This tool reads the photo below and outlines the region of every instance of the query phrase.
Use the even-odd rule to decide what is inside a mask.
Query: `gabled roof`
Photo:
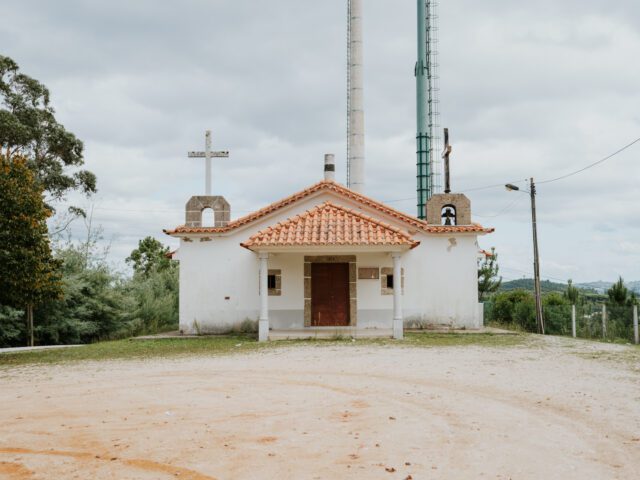
[[[491,233],[494,229],[485,229],[476,225],[465,227],[447,227],[446,232],[440,229],[435,225],[430,225],[425,221],[399,211],[364,195],[358,193],[334,181],[323,180],[303,190],[271,204],[261,209],[232,221],[223,227],[194,227],[180,226],[172,230],[163,230],[167,235],[192,234],[208,234],[225,233],[236,229],[260,219],[270,214],[306,198],[318,192],[333,192],[339,195],[353,200],[357,203],[364,205],[396,219],[406,224],[429,233],[463,233],[468,232]]]
[[[407,232],[351,209],[340,206],[327,201],[303,213],[260,231],[249,238],[242,246],[249,249],[257,249],[261,247],[320,246],[406,246],[413,248],[419,245]]]

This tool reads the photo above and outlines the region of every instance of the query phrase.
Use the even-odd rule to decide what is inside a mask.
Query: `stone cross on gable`
[[[212,151],[211,131],[207,129],[205,136],[205,151],[192,151],[188,152],[188,158],[206,158],[205,167],[205,196],[212,196],[212,171],[211,158],[229,158],[229,151]]]

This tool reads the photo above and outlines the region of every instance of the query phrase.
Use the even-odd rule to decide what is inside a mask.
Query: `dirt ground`
[[[552,339],[516,347],[475,347],[408,348],[382,346],[334,345],[275,348],[243,355],[165,360],[99,362],[0,369],[0,479],[339,479],[640,479],[640,370],[634,362],[610,359],[627,355],[630,348]]]

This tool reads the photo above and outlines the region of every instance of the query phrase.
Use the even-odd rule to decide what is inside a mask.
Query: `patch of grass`
[[[533,333],[526,330],[521,326],[513,323],[502,323],[494,321],[490,321],[484,325],[487,327],[495,328],[499,329],[506,330],[518,333],[524,333],[522,334]]]
[[[408,345],[420,347],[436,347],[463,346],[472,345],[490,347],[508,347],[519,346],[528,342],[529,335],[511,334],[473,333],[406,333],[404,343]]]
[[[626,344],[627,348],[615,351],[601,350],[591,350],[587,351],[583,350],[576,350],[571,353],[581,358],[626,364],[636,371],[640,371],[640,346],[634,345]]]
[[[369,346],[418,347],[422,348],[468,346],[473,345],[487,347],[510,347],[524,344],[528,337],[524,335],[499,335],[487,333],[478,334],[434,333],[425,332],[415,333],[405,334],[405,340],[400,342],[390,339],[359,339],[354,341],[349,338],[336,338],[324,340],[288,340],[258,343],[255,336],[241,335],[216,336],[197,338],[166,338],[150,340],[126,340],[103,342],[74,348],[0,354],[0,368],[23,365],[64,363],[64,362],[138,359],[171,358],[186,356],[209,356],[250,352],[265,349],[309,345],[318,346],[333,345],[356,346]]]
[[[259,349],[272,344],[259,344],[254,337],[245,335],[231,335],[199,338],[176,338],[145,340],[124,340],[103,342],[72,348],[13,353],[0,354],[0,367],[34,364],[46,364],[79,361],[92,361],[126,359],[143,359],[200,355],[210,355],[227,354],[235,352],[245,352]]]
[[[434,348],[439,347],[475,346],[492,347],[512,347],[530,343],[531,336],[523,334],[461,333],[425,332],[406,332],[403,342],[389,338],[359,339],[354,340],[349,337],[336,336],[329,339],[283,340],[272,343],[283,346],[312,345],[377,346],[404,347]]]

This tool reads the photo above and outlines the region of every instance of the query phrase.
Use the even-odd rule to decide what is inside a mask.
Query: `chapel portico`
[[[384,282],[396,280],[395,288],[383,284],[383,290],[390,290],[393,296],[393,306],[386,324],[395,339],[403,339],[402,288],[402,254],[419,245],[407,232],[351,209],[327,201],[313,209],[257,232],[240,245],[256,253],[259,259],[260,310],[259,323],[259,340],[264,341],[269,340],[270,324],[269,300],[271,291],[269,287],[270,257],[294,256],[303,261],[302,278],[297,279],[303,286],[304,315],[304,329],[313,329],[349,327],[353,329],[358,327],[358,286],[359,274],[366,276],[368,272],[379,272],[382,267],[378,265],[358,270],[358,258],[377,258],[379,262],[390,258],[393,268],[384,278]],[[369,280],[376,280],[380,277],[376,274]],[[364,288],[362,294],[372,296]]]

